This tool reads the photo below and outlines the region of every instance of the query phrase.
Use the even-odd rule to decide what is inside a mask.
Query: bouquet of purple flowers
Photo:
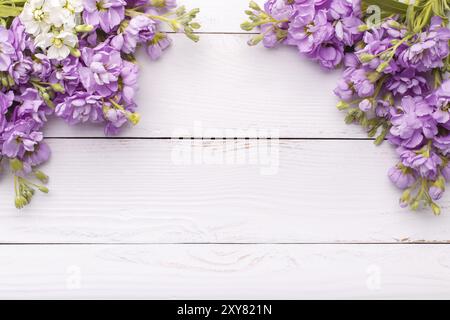
[[[338,108],[347,112],[346,123],[359,123],[378,144],[387,139],[395,147],[400,160],[389,172],[389,177],[396,186],[404,191],[400,201],[401,205],[415,210],[428,205],[437,216],[442,212],[437,202],[445,191],[446,182],[450,181],[450,82],[448,75],[450,68],[449,42],[450,38],[447,15],[450,10],[450,0],[413,0],[408,6],[407,1],[383,0],[268,0],[263,8],[252,1],[246,15],[251,19],[241,25],[247,32],[259,27],[260,32],[248,42],[253,46],[261,42],[269,49],[278,45],[296,46],[301,55],[319,63],[324,68],[333,69],[343,66],[345,71],[334,92],[341,100],[338,104]]]
[[[42,130],[49,116],[59,117],[71,125],[88,122],[104,124],[105,134],[114,136],[126,123],[137,124],[140,116],[136,113],[135,93],[137,89],[138,71],[135,54],[138,47],[144,47],[150,59],[157,59],[170,44],[167,34],[161,31],[161,23],[167,23],[174,32],[182,30],[192,41],[199,41],[193,31],[201,26],[193,21],[199,10],[186,11],[184,7],[177,8],[175,0],[0,0],[0,161],[7,161],[14,174],[15,204],[17,208],[22,208],[30,202],[36,189],[46,193],[48,189],[44,185],[49,177],[36,168],[49,159],[50,149],[44,141]],[[31,182],[35,177],[41,184]]]

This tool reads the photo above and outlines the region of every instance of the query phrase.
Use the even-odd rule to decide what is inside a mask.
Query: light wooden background
[[[183,0],[188,7],[201,7],[202,34],[200,43],[194,44],[180,35],[173,35],[174,45],[159,62],[151,63],[141,57],[140,125],[124,132],[119,138],[105,139],[100,127],[85,126],[70,128],[59,122],[51,123],[46,134],[55,155],[45,168],[51,178],[51,194],[37,196],[31,206],[20,212],[14,209],[11,179],[7,174],[2,177],[0,195],[0,298],[211,298],[450,298],[450,195],[442,199],[443,215],[437,218],[428,212],[411,213],[398,207],[399,192],[389,183],[386,172],[396,159],[394,151],[388,144],[377,148],[357,126],[345,126],[342,114],[335,109],[336,99],[332,93],[340,72],[326,73],[314,64],[298,57],[295,49],[285,48],[274,50],[247,47],[246,42],[250,37],[239,29],[248,0]],[[264,132],[278,132],[282,140],[246,139],[265,136]],[[256,156],[267,144],[271,144],[270,157]],[[174,140],[170,137],[196,137],[192,140]],[[238,140],[206,139],[235,136]],[[182,159],[182,155],[192,155],[192,163]],[[225,164],[219,163],[222,158],[230,160]]]

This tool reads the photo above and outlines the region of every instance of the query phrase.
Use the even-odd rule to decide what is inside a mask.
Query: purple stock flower
[[[103,109],[102,96],[98,95],[93,95],[86,92],[75,92],[74,94],[65,98],[63,102],[60,103],[56,106],[55,113],[57,116],[63,119],[68,123],[72,125],[86,122],[99,123],[104,121],[103,113]]]
[[[2,26],[0,26],[0,71],[7,71],[16,52],[12,44],[13,42],[13,37],[11,31],[10,31],[6,29]]]
[[[450,80],[445,80],[441,86],[427,97],[427,102],[436,107],[433,117],[436,121],[448,130],[450,130],[450,111],[449,107],[450,103]]]
[[[442,26],[442,19],[438,17],[433,17],[429,30],[418,35],[417,39],[413,45],[400,54],[399,60],[402,65],[406,67],[411,66],[415,67],[419,71],[427,71],[433,68],[442,67],[443,65],[442,60],[449,55],[449,47],[448,42],[450,39],[450,30],[447,28]]]
[[[17,157],[22,158],[26,152],[33,152],[38,144],[43,140],[43,136],[42,132],[37,131],[38,127],[35,121],[29,118],[27,119],[20,119],[13,123],[9,123],[6,127],[1,136],[1,140],[2,144],[1,149],[2,154],[10,158],[15,158]]]
[[[408,68],[390,78],[385,87],[395,95],[403,96],[406,95],[421,95],[429,90],[426,78],[420,75],[417,75],[415,69],[411,68]]]
[[[318,47],[311,53],[308,55],[311,59],[316,60],[325,68],[330,69],[334,69],[342,62],[344,49],[342,44],[336,43],[335,44],[329,43],[324,43]]]
[[[155,37],[157,25],[155,21],[147,17],[142,15],[138,15],[130,20],[128,25],[125,29],[124,32],[120,33],[111,39],[110,45],[117,50],[121,51],[125,53],[133,53],[136,49],[137,45],[151,41]]]
[[[122,68],[123,62],[119,51],[110,46],[105,46],[92,49],[93,48],[84,48],[82,51],[82,59],[86,67],[81,67],[79,70],[81,81],[86,90],[90,93],[95,93],[105,97],[107,97],[118,91],[118,81]]]
[[[434,138],[434,146],[441,151],[441,153],[445,156],[446,156],[450,155],[450,134],[446,134],[445,136],[438,136]]]
[[[365,99],[359,103],[359,109],[365,112],[367,112],[373,108],[373,104],[371,100],[367,99]]]
[[[295,4],[291,4],[284,0],[270,0],[266,2],[264,6],[264,10],[271,15],[271,16],[280,21],[285,20],[290,20],[295,13],[296,13],[296,9],[294,5]],[[311,9],[312,7],[311,1],[307,1],[310,3],[308,5]]]
[[[129,24],[125,30],[124,35],[124,42],[128,44],[128,50],[123,52],[129,53],[135,50],[137,44],[145,43],[152,40],[154,38],[156,31],[156,23],[149,18],[145,16],[139,15],[140,16],[134,17],[130,20]]]
[[[128,104],[133,104],[135,95],[137,90],[138,82],[138,68],[136,64],[124,60],[123,68],[121,72],[122,86],[122,96],[124,101]]]
[[[23,158],[21,159],[24,161],[25,167],[33,167],[38,166],[44,163],[49,159],[51,155],[51,151],[48,145],[43,141],[40,142],[40,143],[35,146],[33,151],[31,152],[26,152]],[[30,169],[24,171],[27,173],[30,173]]]
[[[86,23],[97,27],[99,24],[103,31],[109,33],[110,31],[121,23],[125,16],[125,9],[126,1],[122,0],[84,0],[84,5],[83,18]]]
[[[14,81],[18,84],[24,84],[28,83],[33,68],[33,64],[32,60],[28,57],[24,56],[22,52],[21,51],[17,52],[17,54],[18,59],[11,64],[9,69],[9,73]]]
[[[47,57],[46,55],[39,53],[35,55],[34,56],[34,57],[32,69],[32,74],[42,80],[44,80],[48,79],[48,78],[52,72],[52,66],[50,61]]]
[[[359,97],[363,98],[368,97],[373,95],[375,90],[375,86],[373,82],[368,78],[368,72],[364,69],[358,69],[349,75],[349,82],[356,92]]]
[[[165,34],[159,33],[155,35],[155,37],[150,41],[149,42],[147,48],[146,46],[146,51],[149,56],[152,60],[157,60],[161,56],[163,51],[169,47],[171,43],[171,41]]]
[[[441,159],[435,152],[431,151],[425,152],[415,151],[407,149],[399,148],[398,152],[403,165],[407,167],[415,170],[419,173],[421,177],[432,180],[436,179],[438,175],[439,167],[442,163]]]
[[[16,99],[20,104],[17,110],[17,116],[20,118],[31,118],[38,124],[43,125],[47,120],[47,115],[53,114],[53,110],[44,103],[39,94],[37,90],[33,88],[28,88]]]
[[[342,19],[335,22],[335,36],[337,40],[341,42],[347,46],[352,46],[358,41],[362,39],[362,33],[358,30],[359,26],[364,23],[359,19],[354,17],[347,17]]]
[[[63,85],[66,92],[71,94],[75,91],[78,86],[80,82],[80,63],[79,58],[71,56],[59,61],[57,60],[52,60],[53,65],[52,67],[52,71],[49,77],[49,82],[54,83],[59,83]]]
[[[403,190],[412,186],[415,182],[417,180],[415,176],[411,173],[411,169],[407,168],[402,165],[398,165],[390,169],[388,175],[393,184],[395,184],[398,188]]]
[[[13,102],[14,98],[14,93],[11,91],[6,92],[8,93],[4,93],[0,91],[0,133],[2,133],[5,128],[7,124],[6,114],[11,106]]]
[[[408,148],[414,148],[418,146],[423,142],[425,138],[432,139],[437,133],[438,129],[435,121],[432,116],[433,108],[421,97],[417,97],[413,98],[408,96],[402,99],[401,112],[392,116],[391,120],[392,124],[390,141],[395,144]]]
[[[25,28],[21,22],[19,18],[15,18],[12,23],[10,27],[10,29],[12,32],[14,36],[12,38],[12,44],[16,51],[17,52],[23,52],[28,46],[28,48],[33,46],[31,41],[30,40],[28,35],[25,30]]]
[[[168,9],[173,9],[177,7],[177,1],[175,0],[150,0],[150,8],[160,13],[165,13],[170,10]],[[143,4],[147,4],[149,0],[145,0]],[[144,0],[136,0],[141,2]]]
[[[394,106],[392,105],[392,101],[389,101],[389,99],[378,99],[377,102],[375,109],[375,113],[378,117],[383,118],[388,118],[391,114],[395,112],[394,110]]]
[[[447,182],[450,182],[450,162],[448,162],[448,163],[444,165],[441,169],[441,173],[444,178]]]
[[[436,201],[441,199],[443,195],[445,190],[441,188],[435,186],[431,186],[428,191],[431,198]]]
[[[128,122],[128,120],[124,111],[113,108],[109,108],[105,113],[105,117],[107,121],[107,123],[105,127],[105,134],[110,136],[111,135],[116,135],[121,127]]]
[[[295,17],[290,26],[287,40],[287,44],[296,45],[301,53],[311,53],[321,44],[331,39],[333,35],[334,30],[327,18],[326,11],[322,10],[311,17],[307,15],[303,16],[299,15]]]

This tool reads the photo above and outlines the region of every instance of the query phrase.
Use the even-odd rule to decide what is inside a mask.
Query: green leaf
[[[4,18],[9,17],[15,17],[19,15],[22,12],[23,8],[21,7],[17,7],[2,5],[0,5],[0,17]]]
[[[404,15],[407,13],[408,9],[409,6],[407,4],[400,2],[396,0],[362,0],[362,8],[365,12],[369,6],[377,6],[384,12],[382,13],[393,14],[399,14]]]

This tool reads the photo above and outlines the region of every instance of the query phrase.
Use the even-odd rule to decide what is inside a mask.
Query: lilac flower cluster
[[[386,139],[395,147],[400,160],[389,172],[389,177],[394,184],[403,191],[401,206],[409,206],[414,210],[428,205],[437,216],[442,210],[436,202],[441,198],[450,179],[450,79],[446,76],[450,68],[450,32],[446,16],[450,1],[444,0],[420,0],[416,9],[399,12],[381,11],[383,18],[371,23],[372,17],[362,11],[361,6],[366,7],[374,1],[320,0],[268,0],[263,10],[252,1],[248,13],[251,21],[242,25],[248,31],[259,25],[262,32],[252,40],[252,44],[262,41],[268,48],[278,44],[297,45],[299,51],[328,69],[343,66],[345,70],[334,92],[341,99],[337,108],[347,111],[346,123],[360,123],[367,131],[370,137],[376,137],[375,143],[380,144]],[[397,4],[396,8],[402,8],[397,0],[385,0]]]
[[[261,26],[261,35],[251,40],[249,44],[256,44],[261,41],[266,47],[271,48],[280,44],[296,46],[301,54],[320,63],[324,68],[333,69],[343,61],[346,47],[351,47],[363,37],[357,28],[362,24],[360,7],[357,3],[344,0],[297,0],[293,1],[279,0],[268,0],[262,10],[255,2],[250,3],[253,10],[246,11],[252,21],[242,24],[243,30],[251,30],[256,26]]]
[[[170,39],[160,29],[161,23],[167,23],[175,30],[184,29],[185,34],[194,41],[198,40],[193,31],[200,26],[193,21],[199,9],[188,12],[183,7],[176,9],[175,0],[31,0],[26,2],[20,14],[5,20],[6,27],[0,26],[0,158],[8,162],[14,173],[16,198],[15,203],[19,209],[29,203],[36,189],[48,193],[46,186],[29,181],[33,177],[46,184],[48,177],[36,168],[50,158],[50,151],[42,132],[49,116],[56,116],[71,125],[88,122],[104,124],[106,135],[114,135],[128,123],[137,124],[140,116],[135,112],[137,106],[135,100],[137,90],[138,68],[135,58],[136,49],[142,45],[152,60],[158,59],[170,43]],[[51,39],[44,46],[45,39]],[[76,41],[69,41],[74,36]]]

